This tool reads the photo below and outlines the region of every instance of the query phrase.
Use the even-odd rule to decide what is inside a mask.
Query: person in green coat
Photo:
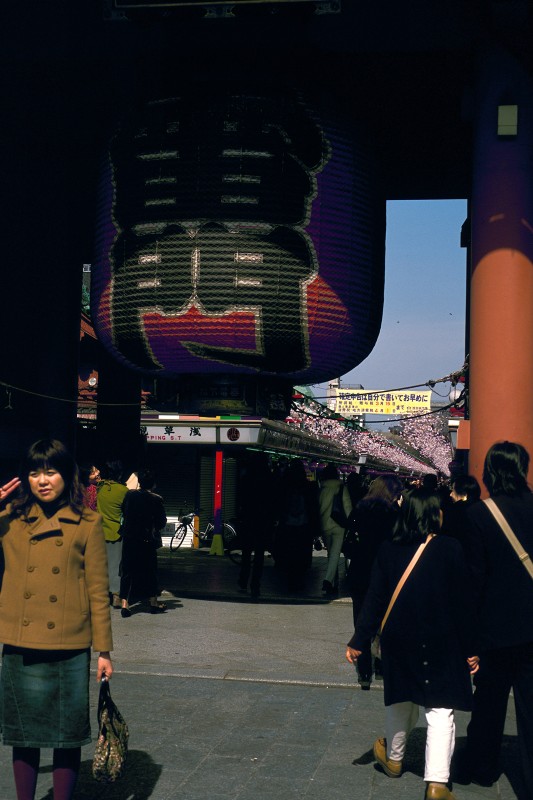
[[[97,509],[102,518],[102,524],[106,545],[109,575],[110,602],[114,608],[121,608],[120,593],[120,578],[119,574],[122,557],[122,539],[120,531],[122,519],[122,505],[128,490],[123,480],[123,466],[121,461],[106,461],[100,472],[102,479],[98,487],[97,500]]]

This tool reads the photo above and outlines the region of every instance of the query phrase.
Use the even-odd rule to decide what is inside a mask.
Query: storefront
[[[239,516],[239,478],[246,452],[251,449],[266,452],[274,463],[280,459],[298,457],[306,461],[311,471],[320,464],[330,461],[356,468],[357,458],[352,460],[343,455],[338,443],[319,439],[289,424],[257,418],[210,418],[160,414],[143,416],[141,431],[147,439],[146,460],[156,474],[157,490],[164,498],[168,520],[171,525],[187,512],[198,511],[201,528],[214,516],[219,501],[222,519],[230,522]]]

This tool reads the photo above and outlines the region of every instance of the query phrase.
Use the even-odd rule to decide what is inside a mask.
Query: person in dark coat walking
[[[320,519],[317,487],[307,479],[304,465],[300,459],[292,459],[279,484],[279,517],[278,540],[276,544],[276,550],[279,562],[286,573],[288,591],[300,592],[305,586],[306,575],[311,565],[314,539],[320,534]]]
[[[271,549],[275,522],[275,500],[272,475],[270,471],[266,454],[257,452],[247,452],[240,489],[241,497],[240,513],[242,520],[242,526],[239,530],[242,547],[242,559],[238,582],[240,592],[247,593],[249,581],[252,601],[260,598],[260,584],[263,571],[265,550]]]
[[[355,628],[369,586],[372,567],[381,544],[392,537],[392,531],[398,515],[403,487],[401,481],[395,476],[378,476],[372,482],[366,495],[358,503],[349,519],[349,530],[353,532],[353,542],[350,554],[350,564],[347,577],[351,597],[354,623]],[[372,657],[369,644],[363,651],[357,662],[358,676],[362,689],[370,689],[372,677]],[[376,659],[375,669],[377,677],[381,676],[380,659]]]
[[[459,475],[452,482],[450,494],[450,502],[443,506],[443,521],[441,533],[452,536],[460,541],[465,547],[468,532],[470,525],[468,518],[468,510],[472,505],[480,500],[481,494],[481,488],[476,478],[470,475]]]
[[[391,541],[385,541],[380,549],[373,567],[370,584],[354,635],[348,644],[346,658],[354,664],[370,639],[377,633],[395,589],[420,545],[426,541],[426,547],[397,597],[381,637],[386,715],[386,738],[379,738],[374,745],[374,756],[388,776],[400,777],[408,735],[416,723],[420,704],[424,707],[428,726],[424,779],[427,783],[425,797],[429,800],[455,800],[448,786],[451,759],[455,740],[454,709],[470,710],[472,692],[469,672],[476,672],[478,665],[474,641],[474,620],[470,612],[467,569],[461,546],[453,539],[439,535],[441,520],[439,497],[420,488],[408,494],[404,499]]]
[[[128,491],[123,501],[123,520],[121,531],[123,541],[121,569],[120,594],[122,605],[121,615],[126,618],[131,616],[130,604],[139,600],[148,599],[151,613],[163,613],[166,609],[166,604],[158,602],[157,551],[158,538],[167,521],[162,498],[153,492],[155,481],[153,472],[148,469],[141,469],[138,474],[140,489]]]
[[[462,777],[483,784],[490,784],[496,780],[508,700],[511,688],[514,696],[521,761],[525,785],[523,797],[531,800],[533,793],[533,580],[484,502],[478,502],[467,511],[471,524],[467,544],[468,556],[474,579],[479,611],[481,663],[475,682],[472,717],[467,734],[467,774]],[[529,454],[520,444],[504,441],[489,448],[484,464],[483,483],[527,553],[533,554],[533,494],[527,484]]]

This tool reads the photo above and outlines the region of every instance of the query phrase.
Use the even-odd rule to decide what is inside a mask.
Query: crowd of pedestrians
[[[374,742],[374,757],[389,777],[401,777],[407,739],[423,706],[428,728],[424,779],[426,800],[455,800],[450,780],[453,772],[459,780],[489,786],[495,781],[509,693],[514,693],[526,796],[533,796],[532,668],[533,664],[532,580],[481,497],[481,486],[472,475],[458,475],[448,484],[440,482],[436,474],[429,474],[407,486],[395,475],[379,476],[365,486],[355,476],[344,484],[334,465],[326,466],[315,481],[306,479],[302,462],[294,459],[277,478],[266,470],[249,495],[261,555],[268,546],[286,575],[289,590],[302,590],[317,532],[326,548],[328,559],[323,587],[326,598],[337,595],[341,552],[346,555],[348,589],[353,601],[354,634],[347,647],[347,658],[356,665],[361,689],[369,689],[374,677],[384,679],[385,735]],[[526,553],[533,550],[533,495],[527,485],[528,455],[520,445],[506,441],[493,446],[487,455],[483,477],[484,486],[511,524]],[[466,751],[454,764],[455,710],[471,712]],[[258,527],[257,507],[270,510]],[[252,595],[259,597],[259,579],[256,574]],[[241,577],[241,591],[247,591],[246,579]]]
[[[286,578],[288,591],[302,592],[315,547],[327,547],[327,563],[323,589],[326,598],[337,594],[342,552],[348,565],[347,583],[353,604],[354,633],[347,645],[346,658],[357,666],[361,689],[369,689],[373,678],[384,679],[384,734],[373,743],[374,759],[388,777],[401,778],[408,737],[423,707],[427,724],[424,782],[426,800],[456,800],[450,778],[490,786],[496,779],[509,694],[513,690],[525,796],[533,796],[533,579],[528,553],[533,551],[533,495],[527,483],[530,456],[520,444],[502,441],[487,452],[482,479],[490,501],[481,501],[481,488],[473,476],[458,475],[446,489],[430,474],[417,485],[405,487],[396,475],[381,475],[365,485],[356,474],[344,483],[332,464],[311,482],[300,459],[291,459],[277,475],[271,470],[264,454],[248,453],[241,478],[242,554],[239,589],[259,600],[264,554],[268,549]],[[60,441],[43,440],[30,447],[19,476],[0,488],[0,501],[10,501],[0,516],[0,536],[5,564],[0,603],[0,639],[3,643],[0,701],[4,743],[13,747],[13,768],[18,800],[34,800],[41,748],[53,748],[54,800],[71,800],[79,771],[81,746],[90,741],[88,677],[91,646],[98,651],[97,679],[112,677],[111,607],[120,608],[123,618],[131,615],[131,605],[146,599],[150,613],[164,613],[167,607],[158,601],[157,550],[166,517],[162,498],[155,493],[155,477],[150,470],[139,470],[129,490],[119,460],[79,468]],[[471,712],[465,751],[454,762],[455,710]]]
[[[450,784],[455,740],[454,710],[471,711],[466,750],[453,769],[458,781],[490,786],[496,779],[510,690],[514,696],[525,797],[533,797],[533,574],[528,553],[533,552],[533,494],[526,483],[530,456],[520,444],[505,441],[491,447],[484,462],[483,483],[495,506],[480,500],[481,489],[473,476],[456,477],[447,496],[434,480],[424,480],[422,486],[400,493],[388,524],[374,529],[382,544],[376,541],[369,558],[373,563],[361,606],[354,597],[355,632],[345,651],[348,660],[359,665],[360,680],[368,679],[371,661],[368,651],[372,641],[379,643],[384,683],[385,735],[374,742],[374,758],[390,778],[401,777],[407,739],[423,706],[428,727],[425,764],[425,800],[455,800]],[[356,506],[356,512],[367,505],[365,499]],[[356,571],[356,554],[349,569]],[[503,533],[507,522],[513,533]]]

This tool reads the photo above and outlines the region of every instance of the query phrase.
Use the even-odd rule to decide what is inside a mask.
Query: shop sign
[[[220,430],[220,444],[253,444],[257,443],[259,434],[259,427],[238,427],[234,425],[225,427],[221,425]]]
[[[191,424],[184,426],[169,425],[165,426],[141,426],[141,433],[145,435],[148,443],[185,443],[208,444],[216,443],[216,426],[202,426]]]

